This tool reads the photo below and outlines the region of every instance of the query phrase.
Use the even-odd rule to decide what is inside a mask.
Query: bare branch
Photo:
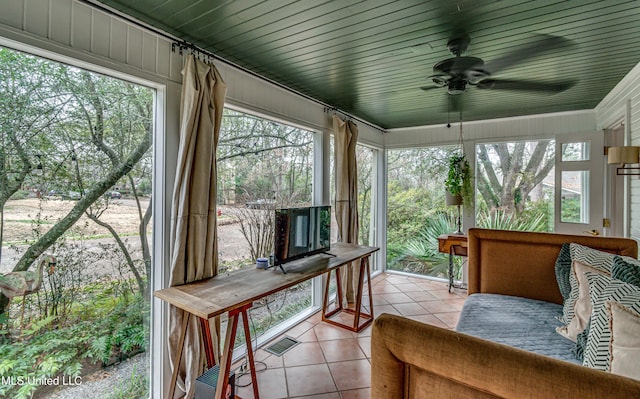
[[[129,252],[126,246],[122,240],[119,235],[111,225],[107,223],[102,221],[96,216],[88,212],[84,213],[94,222],[100,226],[108,230],[120,248],[132,273],[133,273],[138,285],[138,287],[141,293],[145,292],[145,286],[144,281],[141,276],[137,270]]]
[[[260,153],[266,152],[278,149],[287,148],[298,148],[306,146],[312,142],[305,142],[300,144],[291,144],[268,147],[260,149],[235,153],[217,158],[217,161],[222,161],[235,158],[253,154],[256,155]]]

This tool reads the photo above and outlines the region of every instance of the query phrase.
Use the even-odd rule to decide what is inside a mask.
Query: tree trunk
[[[89,206],[93,203],[117,182],[121,178],[131,171],[133,167],[144,155],[151,145],[151,133],[149,130],[135,150],[130,155],[125,162],[121,163],[112,169],[108,175],[101,181],[97,183],[89,190],[85,194],[85,196],[78,200],[72,210],[46,233],[38,239],[38,241],[31,245],[18,261],[13,271],[25,271],[34,263],[39,256],[43,253],[78,220]],[[4,300],[4,295],[0,295],[0,315],[5,312],[8,301]]]
[[[553,158],[545,160],[550,141],[546,140],[536,141],[528,162],[524,165],[525,151],[531,143],[520,142],[512,143],[513,151],[509,152],[509,144],[503,143],[491,145],[498,157],[496,166],[502,174],[502,181],[501,183],[487,151],[487,145],[478,145],[478,155],[477,159],[484,172],[478,175],[478,189],[488,207],[498,207],[508,212],[519,214],[524,211],[527,198],[533,189],[542,182],[554,166]]]
[[[96,216],[88,212],[85,212],[86,215],[97,224],[107,229],[111,234],[115,240],[119,247],[125,257],[127,263],[136,280],[140,292],[143,296],[145,291],[145,284],[140,274],[135,267],[133,260],[126,246],[122,240],[119,235],[111,225],[107,223],[102,221]]]

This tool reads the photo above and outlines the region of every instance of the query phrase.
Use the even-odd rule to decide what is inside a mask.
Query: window
[[[555,140],[540,140],[536,141],[524,141],[480,144],[476,145],[477,172],[476,179],[476,224],[480,227],[513,230],[540,231],[552,231],[553,227],[555,144]]]
[[[274,227],[274,212],[276,208],[312,205],[313,152],[314,133],[300,128],[231,109],[225,107],[217,150],[218,170],[218,235],[219,273],[248,267],[255,268],[257,258],[270,256],[273,251]],[[249,311],[251,334],[256,338],[285,321],[312,307],[312,282],[308,281],[257,301]],[[244,343],[243,331],[239,331],[236,341],[237,348]]]
[[[562,143],[562,158],[561,158],[563,162],[580,161],[588,161],[590,158],[590,142],[582,142]]]
[[[457,208],[445,206],[445,188],[444,184],[448,170],[448,158],[459,149],[457,145],[425,148],[388,151],[387,212],[387,269],[412,273],[441,278],[446,278],[448,269],[448,256],[438,251],[438,235],[455,232]],[[457,264],[456,278],[461,279],[461,267]]]
[[[359,244],[373,246],[377,246],[376,223],[375,213],[377,196],[377,182],[376,169],[378,150],[359,144],[356,147],[356,156],[358,184],[358,192]],[[379,270],[379,265],[376,261],[376,257],[372,255],[370,266],[372,271]]]
[[[358,196],[357,200],[358,204],[358,244],[363,245],[376,246],[377,239],[376,230],[376,213],[375,215],[377,196],[377,162],[378,150],[361,144],[356,144],[356,151],[357,181]],[[334,141],[332,136],[330,143],[330,196],[333,206],[335,199],[335,190]],[[335,215],[332,216],[332,242],[337,242],[337,224],[335,219]],[[370,268],[371,271],[379,270],[379,265],[376,261],[376,255],[371,257]],[[333,293],[333,281],[332,279],[331,293]]]
[[[581,170],[579,171],[562,171],[561,176],[561,180],[562,184],[561,191],[560,216],[561,222],[568,223],[589,223],[588,206],[588,195],[589,171]]]
[[[16,280],[2,279],[3,293],[13,297],[9,303],[0,300],[0,376],[13,378],[0,384],[0,397],[47,397],[52,394],[40,381],[47,378],[80,384],[91,366],[101,367],[122,361],[135,362],[131,376],[126,382],[114,381],[113,385],[126,396],[141,397],[148,395],[149,302],[153,268],[151,237],[153,104],[155,92],[150,88],[0,47],[0,273],[34,271],[37,275],[35,290],[22,292]],[[122,165],[134,165],[130,170]]]
[[[580,223],[584,224],[589,223],[589,215],[588,196],[590,179],[589,170],[572,170],[568,171],[562,170],[560,174],[561,178],[560,221],[564,223]],[[561,162],[578,162],[590,160],[590,141],[562,143],[561,147],[562,155]]]
[[[604,145],[604,134],[598,131],[563,135],[556,138],[556,151],[562,154],[556,161],[555,170],[555,177],[556,187],[555,192],[556,202],[554,210],[555,232],[570,234],[583,234],[587,233],[598,235],[603,227],[604,199],[605,195],[603,191],[604,183],[605,158],[603,149]]]

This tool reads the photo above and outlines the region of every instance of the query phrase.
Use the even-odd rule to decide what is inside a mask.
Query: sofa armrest
[[[541,399],[570,398],[599,399],[607,397],[626,398],[640,398],[640,381],[618,376],[495,343],[394,315],[382,314],[374,321],[372,337],[371,380],[371,398],[377,399],[406,398],[459,398],[463,397],[484,398],[521,398]]]
[[[574,242],[596,249],[626,256],[637,257],[638,247],[636,240],[624,238],[584,236],[548,233],[511,231],[473,228],[468,231],[468,273],[469,279],[468,294],[480,292],[517,296],[562,304],[562,299],[555,276],[555,263],[562,244]]]

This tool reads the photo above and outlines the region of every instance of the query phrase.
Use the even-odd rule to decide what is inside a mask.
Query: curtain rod
[[[338,112],[351,119],[362,123],[383,133],[387,133],[386,129],[364,120],[351,114],[347,113],[308,95],[300,92],[256,73],[247,68],[227,60],[217,55],[194,44],[170,34],[148,24],[142,22],[120,11],[105,5],[96,0],[77,0],[106,13],[124,20],[129,23],[137,26],[172,41],[172,52],[175,52],[177,46],[179,50],[180,54],[186,49],[207,57],[217,60],[242,71],[254,77],[274,85],[293,94],[295,94],[324,107],[325,110],[330,109]]]
[[[334,106],[325,103],[308,95],[288,87],[278,82],[258,74],[246,68],[233,63],[207,50],[203,49],[192,43],[181,40],[175,40],[172,44],[172,51],[176,52],[176,47],[181,55],[183,50],[187,50],[198,53],[197,54],[217,60],[227,64],[261,80],[265,81],[278,87],[316,103],[324,107],[325,111],[330,110],[339,113],[352,120],[356,120],[361,123],[369,126],[385,134],[386,130],[378,126],[353,115],[339,109]]]

